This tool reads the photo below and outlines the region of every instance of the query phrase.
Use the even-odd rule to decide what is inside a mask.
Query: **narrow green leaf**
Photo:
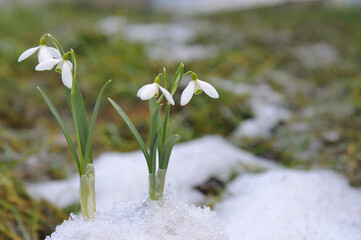
[[[79,134],[79,140],[78,144],[80,144],[82,157],[86,155],[86,148],[88,136],[89,132],[88,123],[85,107],[81,91],[77,81],[75,81],[74,84],[74,93],[73,97],[71,94],[71,90],[65,87],[66,91],[67,96],[70,109],[72,109],[72,99],[74,99],[74,107],[75,109],[73,119],[75,116],[76,120],[76,124],[78,128]],[[87,159],[90,161],[84,162],[85,167],[87,163],[92,163],[93,161],[93,157],[91,152]]]
[[[50,100],[40,87],[38,87],[38,89],[42,95],[50,110],[54,116],[64,135],[69,146],[71,152],[76,163],[79,174],[80,175],[81,175],[82,169],[82,167],[79,161],[75,148],[71,139],[68,131],[64,123],[59,114]]]
[[[91,142],[92,137],[97,116],[99,109],[100,104],[103,96],[104,92],[111,82],[111,80],[108,80],[103,86],[99,94],[94,108],[92,117],[90,125],[89,130],[88,136],[86,144],[84,160],[89,163],[93,163],[93,159],[91,158],[88,162],[89,155],[90,157],[92,153]]]
[[[150,158],[147,147],[146,146],[138,131],[137,130],[126,114],[117,103],[115,103],[112,99],[108,98],[108,99],[115,109],[123,119],[126,124],[133,135],[137,141],[146,159],[148,167],[149,172],[151,172],[151,165]]]
[[[157,141],[159,134],[158,128],[159,124],[159,117],[160,105],[157,105],[153,111],[151,111],[150,133],[150,139],[149,144],[151,163],[151,173],[155,173],[156,165],[156,153]]]
[[[184,68],[184,64],[182,63],[181,63],[178,68],[175,75],[174,74],[173,84],[171,90],[171,95],[175,95],[174,94],[177,89],[179,84],[183,77]]]
[[[158,104],[157,103],[156,99],[153,97],[152,98],[148,100],[149,110],[150,108],[150,113],[151,113],[156,110]]]
[[[162,131],[162,136],[161,140],[162,144],[163,145],[167,137],[167,132],[168,122],[170,109],[170,105],[171,104],[167,103],[164,114],[163,124]]]
[[[165,85],[164,85],[166,89],[168,88],[170,83],[169,79],[168,74],[165,67],[163,69],[163,74],[165,82]]]
[[[172,149],[175,144],[180,138],[180,136],[178,135],[174,134],[170,136],[169,137],[165,142],[161,153],[160,158],[159,168],[162,169],[167,169],[171,153]]]

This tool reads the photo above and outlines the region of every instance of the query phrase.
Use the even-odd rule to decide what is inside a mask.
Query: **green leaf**
[[[160,157],[159,168],[162,169],[167,169],[171,153],[172,149],[175,144],[180,138],[180,136],[175,134],[169,136],[167,140],[165,141]]]
[[[165,66],[163,69],[163,74],[165,82],[165,85],[164,85],[166,89],[168,88],[170,83],[168,75]]]
[[[172,96],[173,96],[178,87],[179,84],[183,77],[184,68],[184,64],[182,63],[181,63],[178,68],[175,75],[174,74],[173,84],[171,90],[171,92],[170,92]]]
[[[71,94],[71,90],[67,88],[66,89],[66,93],[70,107],[71,110],[72,108],[72,98],[74,101],[74,106],[75,110],[74,111],[73,118],[76,118],[76,124],[78,129],[79,135],[79,140],[78,144],[81,148],[81,152],[82,156],[86,156],[86,148],[88,137],[89,131],[87,117],[84,103],[80,88],[76,80],[74,83],[74,93],[73,97]],[[83,163],[85,167],[87,163],[92,163],[93,161],[93,157],[91,152],[89,156],[87,159],[88,161]]]
[[[162,136],[161,140],[162,144],[163,145],[167,137],[167,132],[168,122],[170,109],[170,105],[171,104],[167,103],[165,110],[163,122],[162,132]]]
[[[156,165],[156,152],[157,142],[160,130],[158,130],[159,122],[159,117],[160,105],[157,105],[151,112],[150,132],[150,139],[149,144],[151,164],[151,173],[155,173]]]
[[[82,169],[82,167],[79,161],[75,148],[71,139],[68,131],[66,127],[59,114],[50,100],[40,87],[38,87],[38,89],[42,95],[50,110],[54,116],[64,135],[69,146],[71,152],[76,163],[79,174],[80,175],[81,175]]]
[[[111,82],[111,80],[108,80],[103,86],[99,94],[94,108],[92,117],[89,129],[88,136],[86,144],[84,160],[89,163],[93,163],[92,158],[88,161],[89,155],[90,157],[92,153],[91,142],[92,137],[97,116],[99,109],[100,104],[103,96],[104,92]]]
[[[137,130],[126,114],[121,108],[118,104],[115,103],[112,99],[108,98],[108,99],[115,109],[123,119],[126,124],[133,135],[137,141],[146,159],[148,167],[149,172],[151,172],[151,165],[150,158],[147,147],[146,146],[138,131]]]

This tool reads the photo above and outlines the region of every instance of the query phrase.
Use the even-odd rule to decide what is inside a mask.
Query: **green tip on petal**
[[[62,73],[62,70],[60,68],[56,68],[55,71],[60,74]]]
[[[46,39],[43,35],[40,39],[40,45],[46,45]]]
[[[198,79],[197,75],[196,74],[192,72],[191,79],[194,81]]]
[[[203,92],[201,91],[203,90],[199,89],[195,91],[194,94],[197,95],[201,94]]]

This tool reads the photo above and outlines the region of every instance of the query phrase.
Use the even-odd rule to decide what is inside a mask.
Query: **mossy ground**
[[[274,129],[272,137],[267,139],[244,139],[235,143],[256,154],[268,157],[291,167],[327,166],[341,172],[356,185],[361,184],[360,129],[361,95],[361,8],[337,9],[318,4],[289,4],[282,6],[198,16],[198,20],[206,20],[215,25],[226,26],[231,29],[230,36],[216,31],[205,36],[200,34],[193,42],[199,44],[216,44],[221,50],[215,58],[186,62],[186,70],[193,70],[205,80],[215,77],[252,84],[267,84],[285,97],[287,106],[294,115],[290,122],[282,123]],[[73,171],[75,166],[65,143],[60,136],[60,131],[36,88],[40,86],[47,92],[67,123],[72,125],[63,87],[58,73],[33,71],[37,60],[35,56],[17,64],[17,58],[25,49],[37,45],[41,35],[49,32],[60,40],[65,48],[72,48],[77,52],[79,68],[78,76],[87,109],[91,112],[99,90],[107,79],[114,80],[105,95],[120,103],[142,134],[147,134],[149,114],[146,103],[138,100],[135,94],[139,87],[150,82],[166,66],[169,73],[174,73],[178,64],[148,59],[144,45],[128,41],[122,38],[110,39],[94,29],[95,23],[108,15],[125,16],[129,22],[147,23],[152,22],[165,22],[173,20],[173,16],[116,9],[103,10],[73,6],[51,6],[43,9],[31,9],[17,8],[0,10],[0,138],[0,170],[4,181],[0,179],[1,203],[6,205],[0,224],[0,239],[11,238],[9,231],[21,238],[25,238],[19,226],[23,225],[31,239],[54,230],[48,225],[57,223],[44,205],[30,199],[17,181],[55,179],[64,178]],[[219,134],[229,137],[240,121],[252,117],[252,111],[247,104],[248,96],[237,96],[219,89],[220,101],[204,97],[195,97],[186,108],[176,107],[172,109],[171,131],[181,132],[183,142],[207,134]],[[95,155],[105,151],[128,151],[137,149],[137,145],[121,119],[108,103],[104,100],[98,120],[93,141]],[[293,50],[312,46],[319,43],[328,44],[338,55],[334,62],[309,66]],[[304,122],[307,126],[303,132],[294,132],[294,125]],[[337,139],[326,138],[324,132],[337,131]],[[305,113],[309,107],[315,113],[309,116]],[[316,143],[318,151],[309,151]],[[286,83],[278,81],[282,76]]]

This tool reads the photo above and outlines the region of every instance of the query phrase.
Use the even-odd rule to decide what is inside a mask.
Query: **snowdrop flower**
[[[69,57],[69,53],[65,53],[62,59],[49,59],[44,61],[40,63],[36,66],[35,70],[40,71],[51,70],[57,63],[56,69],[56,73],[57,71],[61,75],[63,84],[68,88],[71,89],[73,84],[72,69],[73,68],[72,63],[68,60],[67,60]]]
[[[44,36],[40,39],[40,45],[36,47],[31,48],[22,53],[18,59],[18,62],[20,62],[29,57],[37,51],[38,51],[38,59],[39,63],[43,62],[43,61],[55,58],[60,59],[61,57],[61,55],[58,49],[51,47],[46,46],[46,40]]]
[[[184,90],[181,95],[181,106],[183,106],[187,104],[191,99],[193,95],[193,94],[198,95],[202,93],[203,90],[208,96],[209,96],[213,98],[219,98],[218,92],[216,90],[213,86],[206,82],[198,79],[196,74],[192,72],[192,79]]]
[[[147,100],[153,97],[158,97],[159,93],[159,89],[160,89],[169,103],[173,105],[175,104],[171,94],[164,88],[159,85],[160,80],[159,75],[155,78],[154,83],[145,85],[138,90],[137,95],[139,97],[143,100]]]

